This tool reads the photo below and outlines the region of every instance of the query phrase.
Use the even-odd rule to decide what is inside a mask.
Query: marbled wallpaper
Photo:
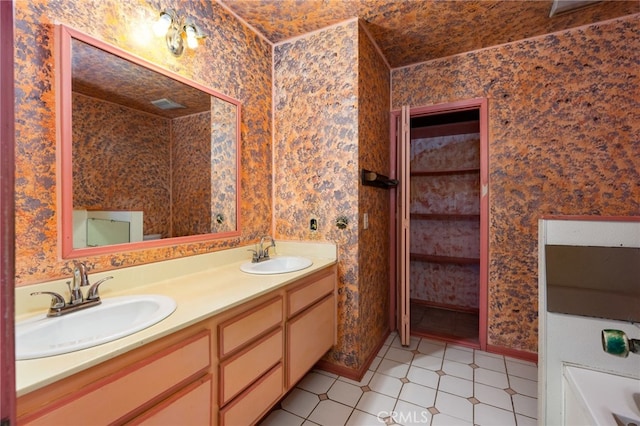
[[[15,2],[16,176],[16,285],[23,285],[70,276],[72,262],[59,259],[56,151],[56,128],[54,24],[59,22],[123,49],[170,70],[239,100],[243,106],[241,128],[242,201],[240,205],[241,236],[198,243],[177,245],[154,249],[85,258],[91,272],[111,269],[224,249],[255,241],[260,236],[269,232],[272,217],[271,180],[257,178],[271,175],[271,90],[272,46],[257,35],[215,2],[181,1],[175,6],[179,14],[192,18],[208,36],[196,50],[187,50],[182,57],[174,58],[164,44],[164,39],[152,36],[151,27],[165,4],[155,0],[75,0],[31,0]]]
[[[480,163],[480,154],[479,133],[469,133],[467,134],[461,134],[411,139],[410,162],[410,167],[411,171],[443,171],[461,169],[471,169],[478,168]]]
[[[234,215],[236,204],[231,194],[235,193],[236,150],[235,145],[235,105],[220,101],[216,120],[226,120],[228,124],[212,123],[212,112],[204,112],[171,119],[162,117],[82,95],[74,94],[73,107],[73,158],[74,208],[94,210],[130,210],[143,212],[144,234],[161,234],[163,238],[235,230]],[[217,224],[216,213],[222,214],[224,221]]]
[[[478,169],[478,173],[421,176],[415,175],[411,177],[410,192],[410,213],[415,214],[456,214],[479,215],[473,218],[441,217],[437,220],[412,217],[410,231],[411,253],[480,259],[480,230],[479,226],[480,196],[479,168],[480,164],[479,133],[471,133],[423,138],[412,138],[410,152],[410,168],[412,172]],[[419,301],[432,303],[438,306],[479,309],[479,264],[432,263],[413,259],[410,268],[410,297]]]
[[[390,300],[389,296],[391,247],[390,236],[390,216],[389,211],[390,193],[388,189],[360,185],[358,199],[360,216],[358,221],[359,233],[358,247],[360,318],[361,351],[360,366],[370,356],[389,330],[389,320]],[[359,109],[358,124],[359,128],[358,141],[359,168],[373,171],[387,176],[391,175],[389,138],[390,130],[389,108],[390,102],[390,70],[378,52],[365,31],[360,27],[358,35],[358,79]],[[368,214],[368,228],[364,229],[363,215]]]
[[[427,305],[439,306],[462,311],[477,310],[479,306],[479,265],[469,264],[436,263],[416,261],[411,261],[411,283],[410,298],[418,302],[423,302]]]
[[[237,225],[236,218],[236,212],[237,208],[235,194],[241,189],[236,177],[238,168],[236,136],[239,131],[237,123],[237,106],[218,98],[212,98],[211,113],[211,132],[212,136],[210,149],[211,179],[212,196],[210,200],[211,228],[217,232],[225,232],[235,230]]]
[[[165,237],[171,235],[171,129],[171,120],[74,93],[72,105],[74,123],[73,130],[73,209],[104,210],[130,210],[143,212],[143,234],[161,233]]]
[[[388,329],[389,239],[388,191],[361,187],[360,182],[360,167],[368,167],[384,173],[389,173],[388,137],[389,133],[389,70],[354,20],[275,46],[274,56],[274,165],[274,203],[276,239],[312,239],[337,242],[339,248],[338,323],[338,346],[326,357],[332,362],[358,370]],[[362,230],[361,216],[363,212],[369,212],[371,229]],[[335,221],[342,215],[349,221],[347,227],[339,230]],[[310,218],[317,218],[319,226],[317,231],[309,231]]]
[[[421,106],[485,96],[489,101],[489,287],[488,344],[533,352],[537,351],[538,315],[537,262],[538,218],[548,214],[640,216],[640,14],[610,21],[392,70],[392,108],[397,109],[402,105]]]
[[[339,246],[338,331],[338,348],[332,355],[333,361],[351,367],[359,365],[359,328],[358,208],[358,25],[355,20],[347,24],[333,27],[274,47],[274,205],[275,239],[314,239],[337,242]],[[345,216],[349,222],[346,229],[339,229],[334,225],[338,216]],[[310,231],[309,222],[312,217],[318,220],[318,231]]]
[[[640,3],[636,0],[621,0],[597,2],[577,13],[560,14],[548,19],[553,0],[524,1],[520,0],[444,0],[434,1],[412,0],[247,0],[221,0],[270,40],[276,43],[356,17],[360,18],[393,68],[526,38],[609,19],[628,14],[640,12]]]
[[[364,188],[359,184],[361,167],[385,171],[388,151],[388,115],[382,111],[405,104],[421,106],[477,97],[489,98],[490,188],[489,344],[535,352],[537,347],[537,219],[545,214],[640,215],[640,59],[640,32],[639,15],[392,70],[391,103],[383,64],[354,20],[272,47],[244,25],[215,2],[179,1],[178,12],[195,20],[208,36],[199,48],[175,59],[148,30],[164,5],[156,0],[32,0],[15,2],[16,150],[16,283],[22,285],[70,276],[70,261],[59,259],[57,201],[54,22],[64,23],[241,101],[241,237],[84,258],[94,272],[219,250],[251,242],[273,230],[276,238],[333,241],[339,245],[339,344],[329,357],[332,362],[358,369],[387,326],[389,306],[382,306],[389,277],[385,275],[388,217],[380,213],[388,195],[377,188]],[[338,229],[334,222],[342,215],[350,222],[345,230]],[[309,219],[318,218],[319,230],[309,231]],[[370,229],[363,230],[362,214],[369,213]]]
[[[169,235],[174,237],[207,233],[211,232],[211,199],[212,193],[211,180],[211,113],[207,112],[188,116],[172,120],[172,132],[173,138],[171,158],[171,184],[172,190],[171,207],[172,229]]]

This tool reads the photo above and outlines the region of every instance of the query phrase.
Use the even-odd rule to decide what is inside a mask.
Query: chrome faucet
[[[263,236],[260,241],[257,250],[252,250],[254,253],[252,260],[253,263],[264,261],[269,259],[269,249],[276,246],[275,240],[270,236]],[[265,248],[264,244],[266,239],[270,240],[271,243]]]
[[[83,262],[74,261],[73,280],[73,287],[68,281],[67,283],[70,293],[70,297],[69,304],[74,305],[83,303],[84,299],[83,294],[81,288],[89,285],[89,283],[86,266]]]
[[[70,280],[66,283],[69,289],[70,295],[69,301],[66,303],[64,297],[58,293],[49,291],[34,292],[30,295],[41,295],[43,294],[51,296],[51,304],[47,316],[50,317],[55,317],[59,316],[82,309],[101,304],[98,290],[100,285],[104,282],[114,277],[110,276],[106,277],[90,286],[85,299],[81,288],[90,285],[85,264],[81,262],[74,261],[73,280],[73,286]]]

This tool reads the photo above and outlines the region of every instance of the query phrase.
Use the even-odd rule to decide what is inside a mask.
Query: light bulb
[[[187,39],[187,46],[192,49],[196,49],[198,47],[198,43],[197,34],[195,28],[191,25],[187,25],[185,28]]]
[[[153,31],[155,35],[159,37],[164,36],[167,32],[172,23],[172,19],[170,15],[166,12],[162,12],[158,20],[154,23],[153,27]]]

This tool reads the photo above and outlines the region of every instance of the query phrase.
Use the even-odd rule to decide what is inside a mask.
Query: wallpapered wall
[[[237,99],[242,103],[241,237],[84,259],[93,272],[218,250],[253,241],[270,231],[273,207],[276,238],[336,241],[340,246],[339,343],[330,360],[348,367],[359,368],[387,326],[388,307],[378,302],[386,299],[388,246],[388,216],[382,213],[389,193],[358,185],[361,166],[387,172],[389,90],[382,62],[354,20],[274,47],[274,76],[270,46],[214,2],[180,2],[178,12],[195,19],[209,36],[200,48],[174,59],[160,40],[151,38],[149,29],[162,5],[154,0],[62,1],[33,0],[15,3],[16,95],[16,258],[17,286],[71,275],[70,262],[59,260],[57,219],[54,22],[60,22],[122,48]],[[637,107],[640,34],[637,14],[623,19],[394,70],[391,74],[393,109],[403,104],[418,106],[483,96],[490,99],[490,213],[489,344],[535,352],[537,348],[537,218],[545,214],[640,215],[640,111]],[[271,196],[272,132],[271,111],[272,77],[274,81],[274,200]],[[346,230],[337,229],[334,221],[343,214],[350,222]],[[313,216],[319,220],[320,230],[311,233],[308,222]],[[368,212],[371,227],[364,231],[360,216]]]
[[[73,132],[74,148],[73,177],[73,203],[75,209],[104,210],[124,210],[143,211],[143,230],[145,234],[162,233],[165,237],[170,235],[171,195],[170,180],[171,162],[171,120],[130,109],[82,95],[74,95],[72,105],[74,121]]]
[[[172,120],[172,152],[171,157],[172,165],[171,169],[172,177],[172,223],[171,236],[180,236],[211,232],[211,124],[211,114],[207,112],[188,116]]]
[[[94,210],[130,210],[143,212],[143,234],[160,234],[165,238],[234,230],[235,184],[230,181],[236,173],[235,105],[225,102],[214,102],[213,112],[204,112],[176,118],[165,118],[90,97],[74,94],[73,103],[73,187],[74,208]],[[219,224],[214,217],[219,213],[225,220]]]
[[[416,106],[444,103],[467,98],[484,97],[489,98],[489,199],[490,219],[489,242],[489,287],[488,344],[535,352],[537,349],[537,258],[538,220],[543,214],[640,216],[640,68],[640,16],[636,14],[628,17],[393,70],[392,75],[392,109],[405,104]]]
[[[410,299],[455,308],[479,309],[479,263],[463,264],[425,262],[421,260],[412,260],[410,266]],[[480,211],[480,176],[478,172],[456,175],[424,176],[412,176],[410,184],[410,213],[415,214],[457,214],[478,215]],[[417,219],[411,220],[410,253],[480,259],[480,232],[478,219],[463,220],[459,218]],[[478,169],[480,164],[480,142],[478,132],[425,138],[412,138],[410,150],[410,168],[412,172],[445,170]]]
[[[238,186],[235,182],[235,175],[237,170],[236,157],[236,105],[218,99],[212,99],[211,112],[190,115],[172,120],[172,133],[173,137],[172,150],[172,236],[180,236],[230,231],[236,229],[235,215],[236,205],[234,195]],[[216,220],[219,214],[222,221]]]
[[[388,329],[389,237],[388,191],[363,188],[360,184],[360,167],[368,167],[387,174],[389,170],[389,71],[355,20],[275,46],[274,55],[274,158],[277,166],[274,170],[274,202],[276,238],[293,239],[314,239],[336,241],[339,247],[338,330],[338,346],[328,357],[333,362],[357,370]],[[365,211],[369,213],[373,226],[367,231],[362,230],[360,216]],[[349,221],[346,229],[340,229],[334,224],[341,215]],[[311,217],[318,219],[319,227],[314,233],[308,229]]]
[[[355,20],[275,48],[275,135],[273,150],[275,169],[275,238],[332,241],[339,243],[340,272],[339,345],[328,359],[351,368],[360,368],[388,329],[388,191],[367,188],[359,195],[360,165],[389,174],[388,142],[389,70]],[[193,17],[209,36],[196,52],[187,51],[180,59],[174,59],[159,40],[139,43],[131,36],[138,25],[151,26],[160,8],[158,4],[142,1],[75,2],[41,1],[16,3],[16,50],[18,54],[16,67],[17,115],[17,283],[23,285],[70,275],[69,263],[57,258],[57,242],[55,146],[55,104],[54,21],[58,21],[124,49],[240,100],[243,108],[242,123],[242,197],[241,208],[242,234],[240,238],[87,258],[92,272],[218,250],[250,242],[271,231],[271,47],[237,22],[215,3],[181,2],[179,13]],[[371,230],[361,231],[359,204],[370,214]],[[367,258],[358,246],[359,231],[373,254]],[[336,217],[344,215],[350,223],[345,231],[335,227]],[[309,232],[309,220],[313,215],[321,224],[317,232]]]
[[[177,13],[193,18],[208,36],[195,51],[187,50],[181,58],[174,58],[164,44],[164,39],[152,36],[151,27],[163,5],[159,1],[131,0],[127,1],[111,0],[99,1],[32,0],[15,2],[16,154],[16,284],[22,285],[70,276],[70,263],[58,257],[56,146],[54,22],[59,22],[128,51],[170,70],[239,100],[243,106],[241,127],[242,145],[242,170],[241,237],[141,251],[85,258],[92,272],[219,250],[252,241],[269,232],[272,213],[270,180],[255,177],[271,175],[271,46],[246,27],[215,2],[179,2]]]
[[[358,265],[359,269],[360,335],[360,366],[376,350],[381,338],[385,337],[390,325],[389,320],[390,301],[389,294],[391,245],[389,232],[390,226],[389,204],[390,200],[390,190],[367,186],[359,185],[358,201],[360,214],[358,223],[359,235]],[[389,113],[390,97],[390,71],[365,32],[360,28],[358,39],[359,51],[359,77],[358,82],[359,104],[359,168],[358,173],[364,168],[387,176],[391,174],[390,165],[389,140],[390,126]],[[363,215],[368,214],[368,229],[364,229]]]

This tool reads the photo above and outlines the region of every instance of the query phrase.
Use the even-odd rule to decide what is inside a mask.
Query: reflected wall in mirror
[[[57,33],[59,69],[58,91],[59,143],[62,239],[62,257],[75,257],[239,235],[239,141],[240,103],[235,100],[60,24]]]

